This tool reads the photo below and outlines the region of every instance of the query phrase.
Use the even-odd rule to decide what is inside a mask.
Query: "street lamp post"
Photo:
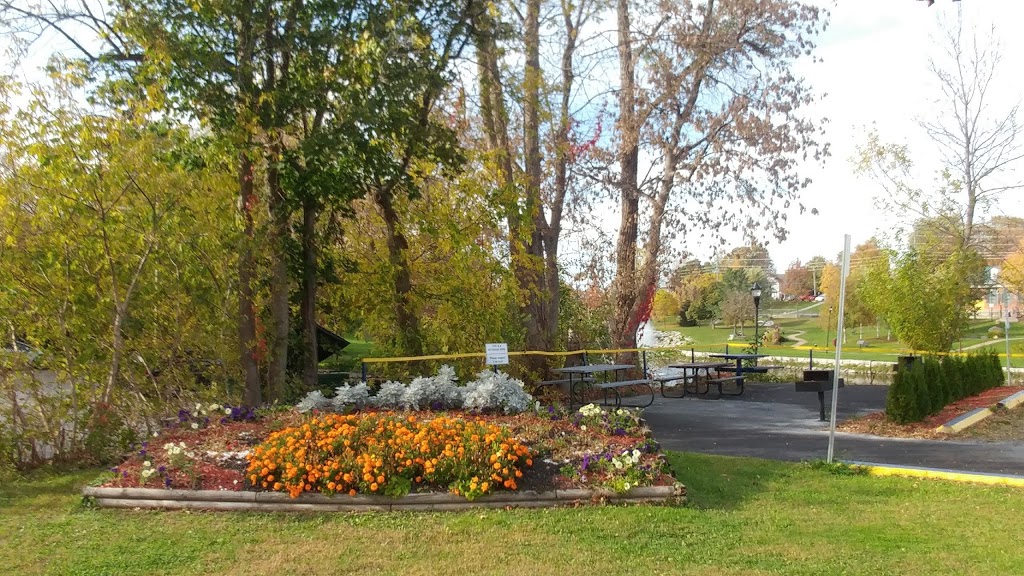
[[[759,348],[758,327],[759,306],[762,290],[760,286],[755,282],[750,290],[755,306],[755,334],[754,338],[755,354]]]
[[[827,325],[826,330],[826,340],[825,345],[826,351],[828,348],[831,324],[831,319],[833,311],[833,308],[830,304],[829,309],[829,313]]]

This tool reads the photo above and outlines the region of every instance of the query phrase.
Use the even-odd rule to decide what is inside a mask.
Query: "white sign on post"
[[[486,364],[494,366],[509,364],[508,347],[507,343],[485,343],[486,360]]]

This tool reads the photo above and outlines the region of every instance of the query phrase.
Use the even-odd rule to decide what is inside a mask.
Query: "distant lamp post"
[[[754,339],[755,345],[755,351],[759,348],[758,327],[759,306],[762,292],[762,290],[758,283],[755,282],[750,290],[755,306],[755,335]]]
[[[826,332],[826,344],[825,348],[828,349],[829,345],[829,340],[831,324],[831,319],[833,311],[833,308],[830,304],[829,308],[829,312],[827,325]]]

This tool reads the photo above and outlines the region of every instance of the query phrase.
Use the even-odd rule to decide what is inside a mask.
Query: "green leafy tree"
[[[891,270],[887,259],[876,261],[866,275],[865,297],[870,308],[884,318],[899,340],[915,350],[947,353],[966,328],[978,296],[977,287],[984,272],[984,262],[975,252],[959,250],[946,258],[938,259],[925,253],[912,250],[898,255],[889,254],[893,262]]]
[[[25,408],[14,421],[26,440],[36,439],[53,447],[58,458],[81,457],[87,438],[97,460],[122,448],[107,435],[152,425],[163,409],[183,398],[230,394],[235,362],[225,346],[233,315],[228,303],[233,283],[222,267],[231,265],[238,229],[231,215],[231,171],[222,154],[182,130],[149,120],[149,110],[142,107],[111,114],[109,103],[98,98],[93,106],[80,101],[81,69],[71,62],[53,62],[52,85],[35,86],[19,113],[5,107],[0,118],[0,134],[5,148],[0,175],[0,228],[5,236],[0,252],[0,316],[5,333],[23,339],[42,352],[32,367],[23,366],[1,385],[32,395],[31,410]],[[15,86],[3,86],[4,103],[21,96]]]

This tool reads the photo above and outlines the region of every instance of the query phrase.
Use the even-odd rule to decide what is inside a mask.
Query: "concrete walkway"
[[[795,461],[825,459],[828,441],[827,424],[818,420],[817,396],[813,393],[796,393],[792,384],[766,384],[750,383],[744,396],[706,399],[688,396],[681,399],[656,397],[655,403],[646,409],[644,414],[655,436],[664,448],[672,450]],[[1002,474],[1024,474],[1024,443],[994,443],[897,439],[838,433],[835,446],[837,458],[886,464],[920,466]],[[887,386],[850,385],[840,390],[839,419],[883,409]],[[831,398],[826,394],[826,406]]]

